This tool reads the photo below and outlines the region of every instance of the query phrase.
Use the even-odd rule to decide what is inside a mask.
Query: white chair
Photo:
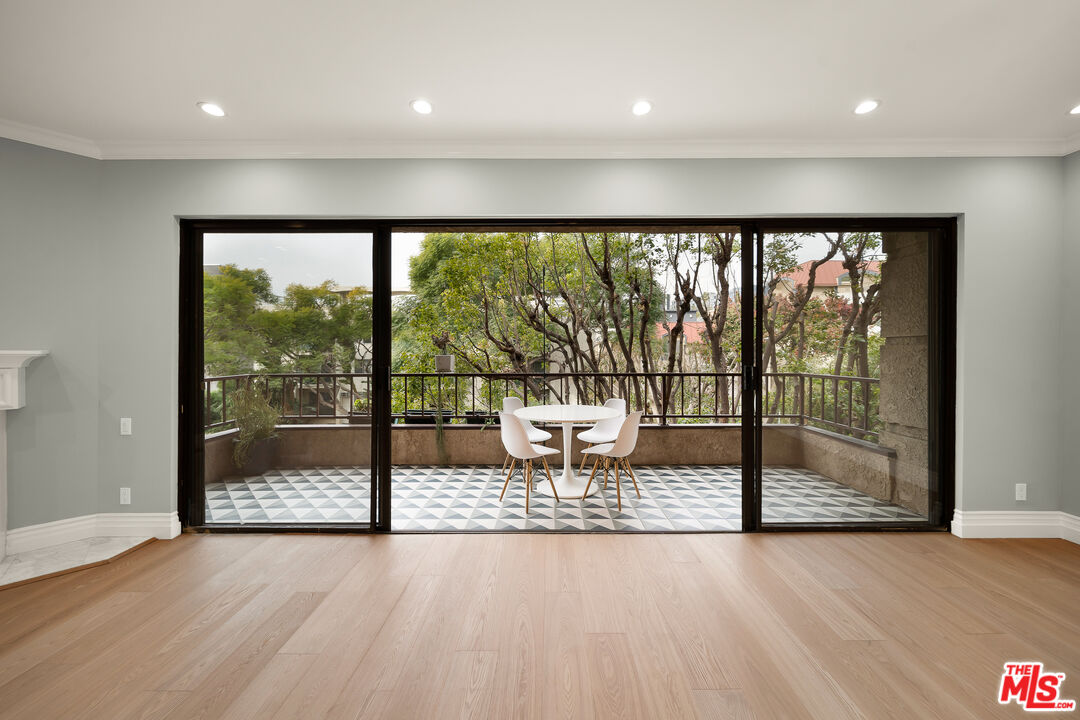
[[[533,461],[538,458],[541,460],[556,501],[559,500],[545,456],[559,453],[559,450],[531,443],[527,435],[524,422],[511,413],[500,413],[501,439],[508,454],[512,459],[500,497],[500,503],[502,501],[516,464],[520,460],[523,464],[522,468],[526,487],[526,513],[529,512],[530,493],[533,482]]]
[[[641,499],[640,491],[636,482],[636,477],[627,459],[636,447],[639,426],[643,411],[638,411],[627,416],[620,429],[614,442],[594,446],[581,451],[588,456],[595,456],[596,460],[582,497],[586,497],[594,477],[602,460],[604,469],[604,486],[606,488],[609,468],[613,465],[618,499],[618,508],[621,513],[621,501],[620,466],[625,469],[632,479],[638,499]]]
[[[543,443],[552,438],[551,433],[535,427],[528,421],[517,418],[518,422],[523,426],[526,432],[530,443]],[[512,414],[515,410],[525,407],[519,398],[512,396],[503,398],[503,412]],[[507,454],[501,467],[500,472],[505,468],[511,456]]]
[[[576,438],[589,445],[595,445],[614,442],[625,419],[626,411],[626,401],[620,398],[613,398],[606,401],[604,407],[617,410],[620,414],[618,417],[602,420],[597,423],[591,428],[578,434]],[[582,458],[579,474],[583,471],[588,455]]]

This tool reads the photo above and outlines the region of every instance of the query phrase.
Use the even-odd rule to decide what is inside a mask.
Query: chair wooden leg
[[[619,464],[617,460],[614,464],[614,474],[616,486],[617,496],[617,504],[619,512],[621,512],[621,489],[620,485]]]
[[[506,477],[502,491],[500,495],[500,502],[502,502],[505,493],[508,485],[513,473],[516,462],[516,458],[510,463],[510,467]]]
[[[504,470],[505,470],[507,463],[511,458],[511,457],[508,453],[504,458],[504,460],[500,469],[500,473]]]
[[[583,454],[583,458],[579,467],[578,473],[580,474],[583,470],[588,458],[588,454]]]
[[[556,501],[559,502],[559,497],[556,490],[550,470],[545,458],[541,457],[542,463],[554,496]]]
[[[525,506],[527,516],[529,512],[530,496],[530,490],[532,482],[532,465],[531,461],[526,461],[526,471],[525,475],[526,491],[526,504]]]
[[[631,478],[638,498],[640,499],[641,495],[636,480],[636,475],[633,471],[627,459],[625,458],[622,459],[625,469]]]
[[[600,464],[601,458],[597,457],[592,468],[587,484],[582,496],[582,501],[586,498],[594,476],[595,476]]]

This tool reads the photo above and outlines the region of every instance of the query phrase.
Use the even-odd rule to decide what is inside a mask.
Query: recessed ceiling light
[[[632,106],[632,111],[634,115],[641,116],[648,114],[652,108],[652,102],[642,99],[635,102]]]
[[[424,115],[431,114],[433,107],[431,103],[424,99],[415,99],[410,104],[413,110],[418,113]]]
[[[1078,105],[1073,108],[1070,112],[1071,115],[1080,115],[1080,105]]]
[[[197,102],[198,107],[208,114],[217,117],[221,117],[225,116],[225,111],[217,104],[210,102]]]
[[[872,100],[865,100],[859,103],[854,110],[854,113],[860,115],[869,113],[878,108],[880,102],[870,99]]]

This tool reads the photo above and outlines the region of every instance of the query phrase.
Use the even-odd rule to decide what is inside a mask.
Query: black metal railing
[[[706,372],[674,373],[617,372],[613,373],[395,373],[391,375],[391,405],[394,422],[432,424],[440,407],[443,422],[485,424],[497,421],[503,397],[514,395],[527,404],[567,403],[600,404],[612,396],[626,399],[629,410],[644,410],[644,420],[662,425],[702,423],[737,423],[741,420],[742,374]],[[370,418],[372,375],[359,373],[276,373],[209,377],[204,379],[204,427],[207,433],[235,426],[228,404],[230,394],[242,386],[257,382],[285,424],[353,421],[364,422]],[[810,425],[868,440],[876,440],[879,420],[877,414],[878,379],[806,373],[767,373],[763,375],[763,417],[765,422]]]

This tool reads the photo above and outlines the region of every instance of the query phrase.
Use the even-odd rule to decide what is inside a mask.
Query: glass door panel
[[[504,230],[451,227],[429,232],[395,232],[392,237],[393,336],[391,370],[392,528],[398,530],[671,531],[742,530],[743,300],[742,236],[738,227],[629,227],[509,227]],[[561,425],[537,423],[538,442],[555,451],[546,460],[555,480],[564,473],[587,479],[598,468],[588,496],[553,497],[542,464],[538,462],[530,488],[503,446],[499,413],[507,397],[527,405],[596,405],[622,400],[627,411],[644,413],[628,471],[622,466],[618,490],[612,464],[607,480],[579,436],[591,423],[573,427],[567,462]]]
[[[930,232],[837,231],[765,233],[759,270],[761,302],[761,389],[760,394],[761,516],[763,525],[927,523],[937,490],[930,466],[931,419],[929,410],[934,378],[930,370],[931,314]]]
[[[372,516],[372,235],[361,233],[206,233],[203,237],[203,372],[201,398],[203,404],[205,517],[206,525],[368,525]]]

